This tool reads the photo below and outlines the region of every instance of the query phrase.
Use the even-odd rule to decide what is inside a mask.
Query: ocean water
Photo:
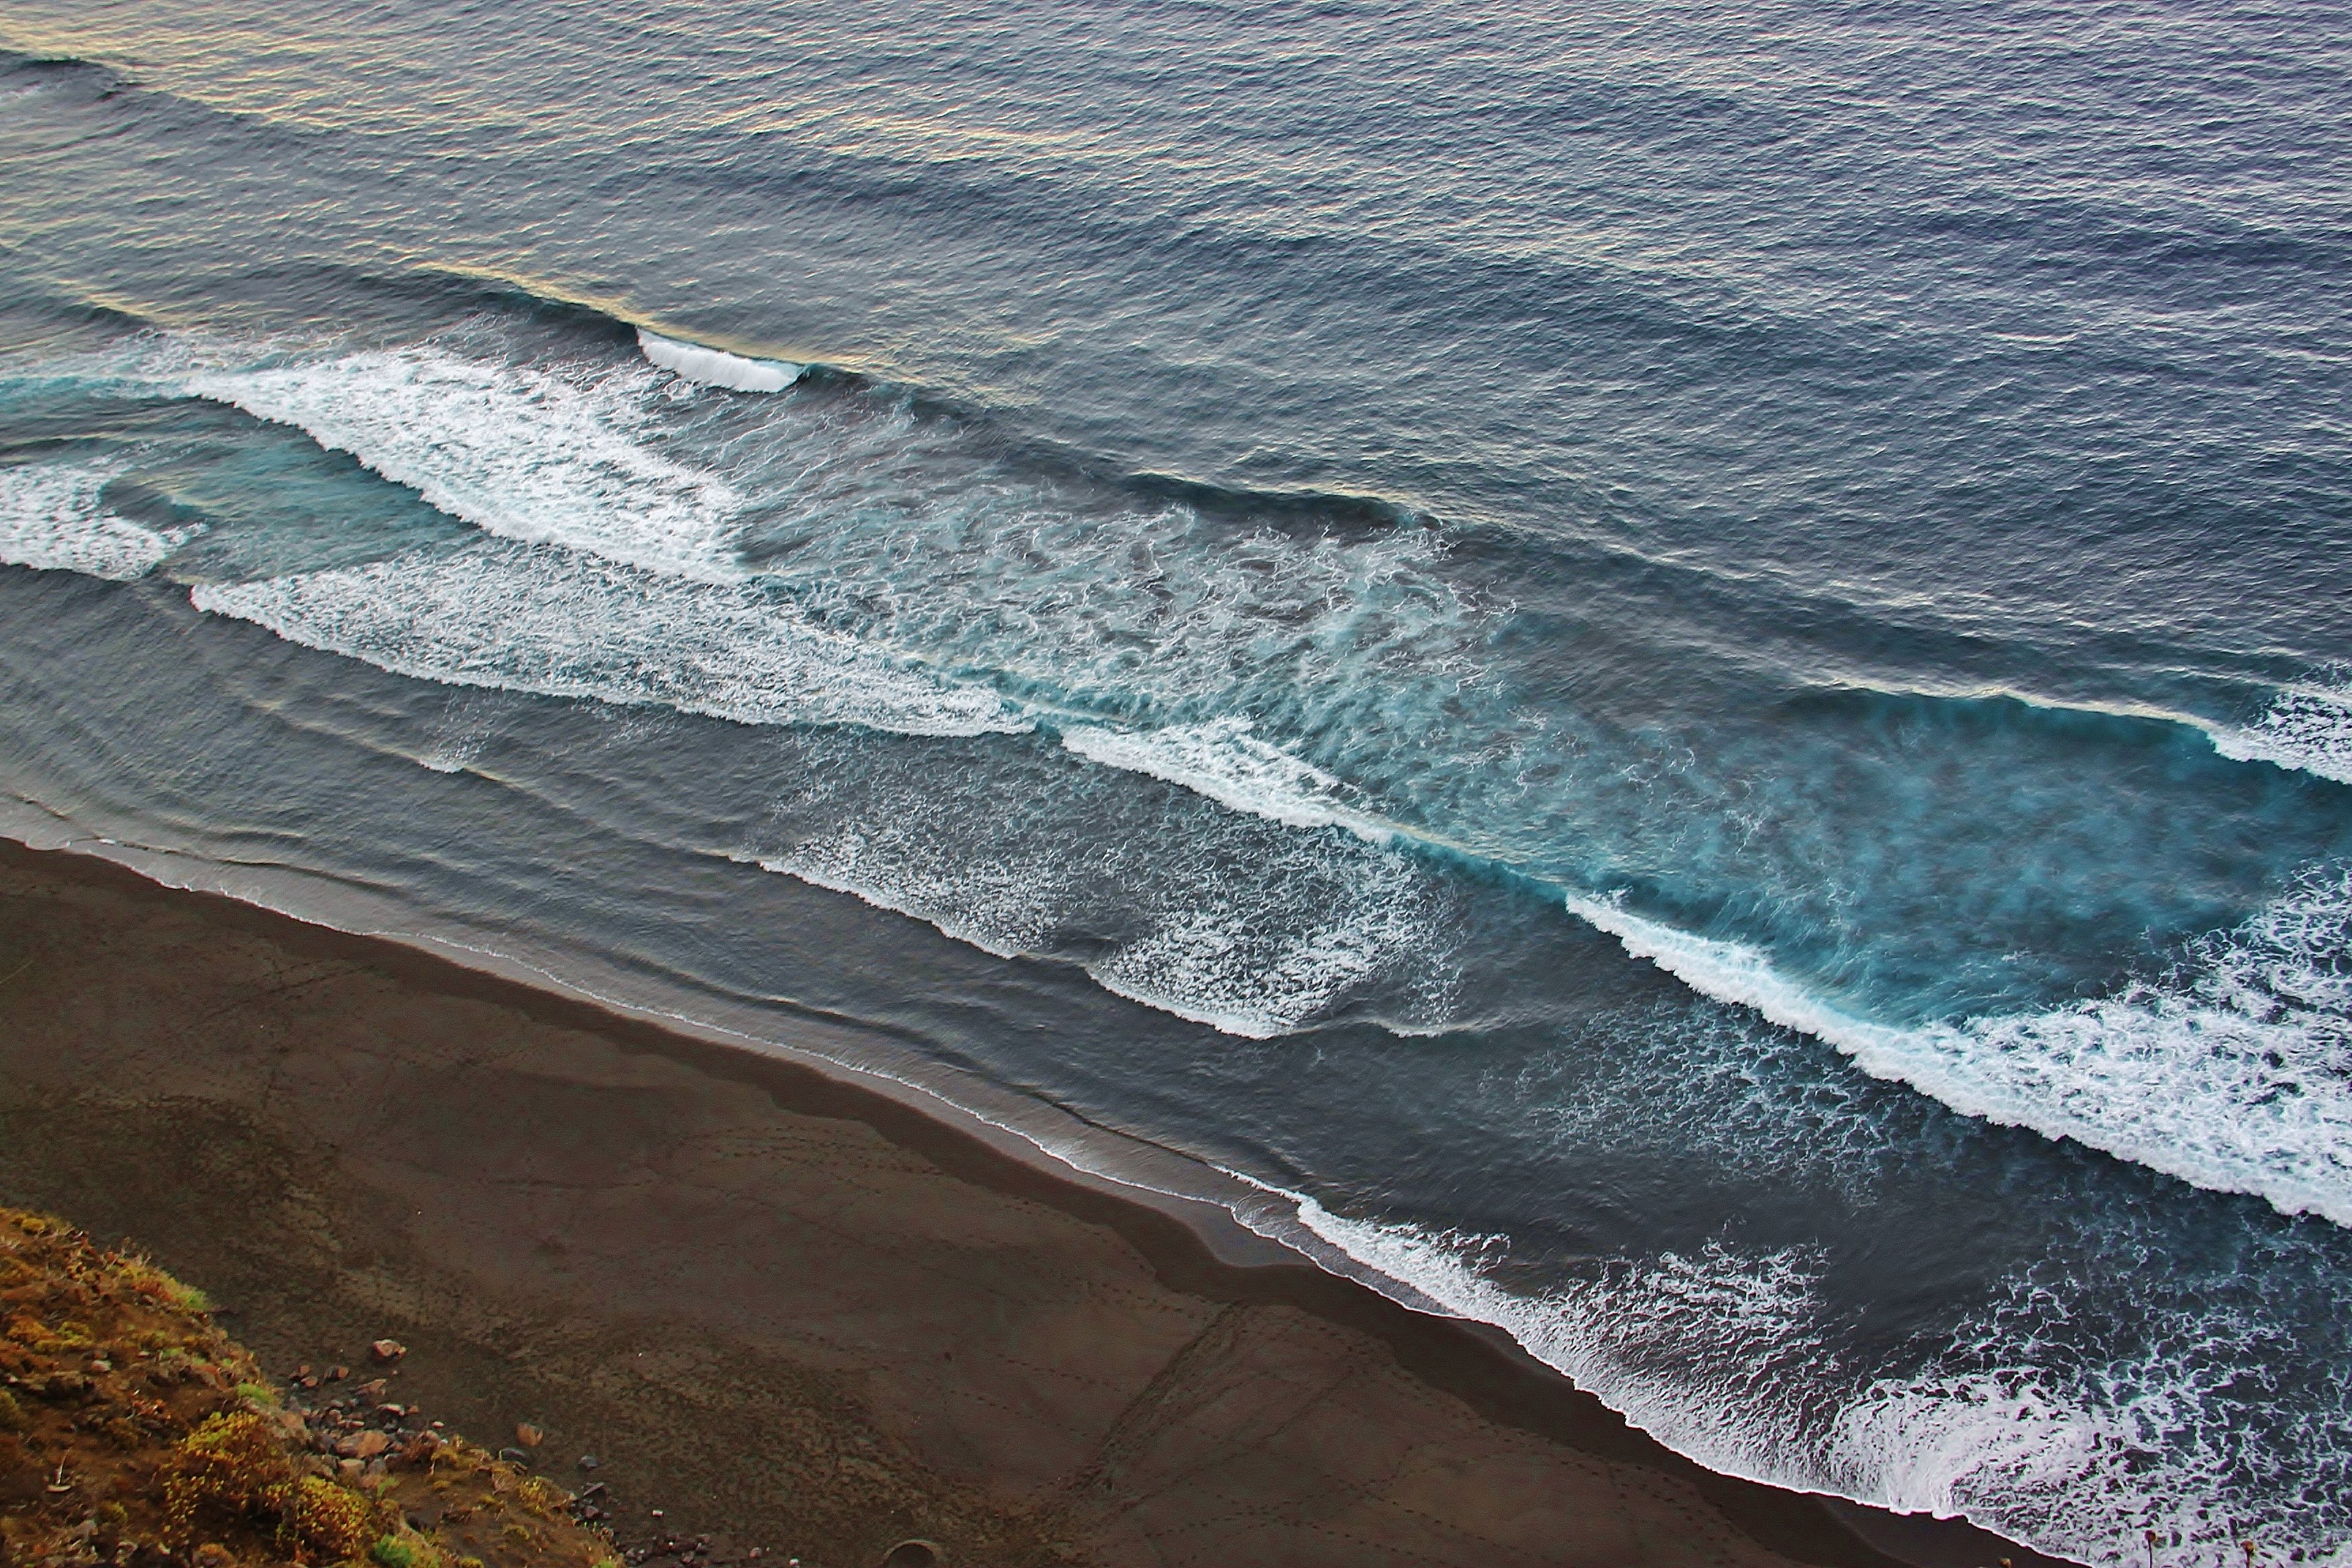
[[[2352,1561],[2352,92],[2341,5],[1367,5],[516,4],[0,3],[0,804],[14,832],[156,852],[299,913],[483,951],[628,1003],[786,1040],[814,1016],[863,1022],[905,1076],[1016,1127],[1097,1129],[1129,1163],[1412,1302],[1492,1321],[1675,1448],[1723,1471],[1977,1521],[2080,1561],[2209,1563]]]

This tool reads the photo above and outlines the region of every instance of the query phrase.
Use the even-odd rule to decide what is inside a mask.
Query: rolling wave
[[[662,455],[653,439],[664,379],[649,365],[614,367],[572,377],[426,346],[361,353],[262,369],[202,371],[186,378],[184,391],[303,431],[325,447],[349,453],[371,470],[416,491],[433,506],[493,534],[522,542],[556,543],[622,563],[704,582],[730,582],[747,575],[735,551],[745,498],[720,477]]]
[[[648,362],[685,379],[701,384],[743,392],[768,393],[782,391],[800,377],[806,366],[785,362],[751,358],[664,336],[640,327],[636,333],[639,349]]]

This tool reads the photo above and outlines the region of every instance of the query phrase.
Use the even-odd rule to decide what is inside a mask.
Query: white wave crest
[[[803,374],[805,365],[740,356],[691,342],[670,339],[639,327],[636,335],[641,352],[649,363],[667,370],[688,381],[742,392],[771,393],[784,390]]]
[[[1778,972],[1764,954],[1740,944],[1705,939],[1630,913],[1614,902],[1572,896],[1569,909],[1700,992],[1828,1041],[1872,1076],[1909,1084],[1963,1114],[2080,1142],[2209,1190],[2260,1195],[2285,1214],[2313,1213],[2352,1226],[2352,979],[2343,963],[2352,941],[2352,869],[2315,873],[2245,925],[2199,942],[2179,975],[2062,1009],[1906,1028],[1864,1021],[1827,1004]]]
[[[41,570],[66,570],[113,581],[130,581],[145,575],[199,530],[152,531],[108,511],[100,496],[104,487],[121,469],[100,463],[79,465],[31,465],[0,469],[0,562]]]
[[[892,661],[854,640],[810,626],[787,604],[751,584],[686,582],[550,546],[487,540],[453,552],[418,551],[377,563],[242,584],[199,586],[192,596],[198,608],[261,624],[289,640],[432,681],[631,704],[653,703],[750,724],[846,723],[910,734],[959,735],[1025,731],[1028,721],[992,693],[953,684]]]
[[[185,379],[185,391],[299,429],[384,477],[415,489],[434,506],[490,533],[522,542],[553,543],[631,564],[709,583],[744,578],[735,548],[742,497],[718,477],[667,458],[655,449],[649,399],[657,394],[657,377],[646,366],[577,377],[477,360],[429,344],[261,369],[200,371]]]
[[[2220,753],[2237,760],[2267,762],[2282,767],[2299,769],[2338,783],[2352,784],[2352,686],[2322,683],[2298,685],[2283,689],[2261,719],[2252,725],[2238,729],[2218,728],[2208,731]]]
[[[1198,725],[1135,732],[1085,725],[1064,730],[1062,740],[1066,748],[1099,764],[1150,775],[1187,788],[1228,807],[1295,827],[1342,826],[1372,842],[1388,842],[1393,833],[1343,803],[1339,779],[1255,737],[1248,718],[1226,718]]]

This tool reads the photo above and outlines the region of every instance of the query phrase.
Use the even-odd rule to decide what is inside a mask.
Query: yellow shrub
[[[375,1510],[363,1497],[319,1476],[303,1476],[292,1488],[285,1512],[285,1529],[327,1559],[338,1561],[356,1556],[376,1532]]]
[[[237,1516],[280,1513],[288,1500],[293,1477],[272,1421],[253,1412],[215,1415],[177,1445],[162,1471],[168,1531],[184,1542],[198,1517],[210,1510]]]

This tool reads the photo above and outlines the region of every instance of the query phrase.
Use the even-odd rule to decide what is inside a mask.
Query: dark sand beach
[[[607,1482],[624,1543],[673,1531],[814,1564],[866,1563],[909,1535],[939,1542],[952,1562],[1245,1564],[1803,1563],[1842,1568],[2046,1561],[1964,1526],[1899,1519],[1712,1475],[1668,1452],[1513,1348],[1464,1324],[1420,1315],[1302,1263],[1231,1264],[1172,1215],[1059,1177],[881,1096],[792,1064],[667,1032],[392,944],[312,927],[226,898],[166,889],[98,858],[0,845],[0,1201],[55,1210],[203,1285],[272,1372],[355,1359],[380,1335],[405,1342],[402,1397],[494,1443],[524,1421],[548,1434],[534,1461],[566,1483]]]

